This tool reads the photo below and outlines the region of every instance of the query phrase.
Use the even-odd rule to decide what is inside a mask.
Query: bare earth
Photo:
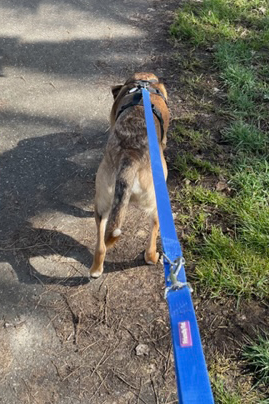
[[[165,79],[172,95],[166,39],[171,12],[178,3],[174,1],[134,0],[4,0],[0,6],[0,114],[1,120],[0,147],[0,252],[1,264],[0,303],[0,402],[4,404],[30,403],[43,404],[96,403],[100,404],[153,403],[176,403],[176,394],[167,308],[163,296],[164,281],[161,263],[155,267],[145,266],[142,257],[149,226],[139,212],[131,210],[124,230],[125,238],[107,255],[106,274],[96,281],[89,281],[88,274],[95,242],[95,229],[93,213],[94,179],[107,136],[109,110],[112,104],[111,85],[118,84],[135,71],[152,71]]]

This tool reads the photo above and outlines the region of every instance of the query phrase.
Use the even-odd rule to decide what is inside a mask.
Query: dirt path
[[[94,177],[106,138],[109,111],[112,101],[110,86],[121,82],[133,71],[150,70],[161,76],[169,76],[165,50],[167,21],[175,2],[118,0],[114,1],[98,0],[20,0],[6,0],[0,7],[0,113],[1,117],[0,238],[1,277],[0,290],[0,402],[4,404],[45,403],[69,404],[78,403],[173,403],[176,397],[166,305],[163,299],[163,279],[161,266],[150,268],[145,266],[141,257],[147,233],[147,225],[141,225],[139,213],[131,212],[125,227],[126,237],[109,255],[105,275],[97,281],[89,282],[87,276],[92,257],[95,235],[92,202],[94,191]],[[136,349],[139,344],[145,344],[144,353],[138,356]]]

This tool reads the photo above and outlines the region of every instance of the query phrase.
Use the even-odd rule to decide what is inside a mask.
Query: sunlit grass
[[[243,120],[236,120],[227,128],[223,130],[223,138],[229,142],[234,147],[236,151],[244,152],[246,155],[250,152],[254,154],[260,154],[267,155],[269,152],[269,138],[268,134],[260,130],[254,125],[245,123]]]
[[[238,302],[245,298],[250,302],[255,299],[266,304],[269,297],[269,111],[269,5],[268,0],[205,0],[200,1],[185,1],[177,13],[170,32],[175,41],[185,43],[191,49],[190,54],[180,65],[184,70],[184,76],[180,81],[190,90],[187,99],[191,99],[198,115],[213,117],[216,110],[216,119],[221,116],[226,122],[219,131],[214,145],[214,129],[206,138],[202,120],[178,124],[174,134],[179,150],[173,163],[183,187],[177,195],[180,212],[177,217],[182,229],[185,255],[196,267],[190,274],[191,280],[210,296],[220,299],[232,295]],[[250,342],[244,351],[244,359],[253,373],[256,385],[230,384],[230,368],[225,375],[216,369],[210,374],[216,403],[223,404],[269,404],[263,390],[257,388],[257,383],[264,386],[269,383],[268,338],[267,342],[260,340]],[[218,94],[216,103],[210,99],[207,89],[207,67],[214,77],[218,75],[217,89],[211,89],[211,94]],[[212,64],[209,68],[209,51],[212,56]],[[203,71],[202,63],[208,63]],[[236,369],[236,375],[242,370]]]

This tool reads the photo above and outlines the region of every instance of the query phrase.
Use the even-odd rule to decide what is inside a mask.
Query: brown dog
[[[90,270],[91,277],[99,277],[103,271],[103,265],[107,247],[111,247],[119,237],[121,233],[121,227],[124,220],[129,202],[135,203],[151,216],[151,235],[145,251],[145,261],[149,264],[156,264],[160,255],[156,252],[156,242],[159,226],[149,154],[141,87],[146,85],[150,92],[152,107],[154,114],[155,125],[160,147],[160,151],[165,177],[167,177],[167,168],[163,153],[166,143],[166,137],[169,121],[169,113],[166,102],[167,94],[165,87],[153,73],[136,73],[123,84],[112,88],[114,100],[110,118],[111,125],[110,134],[103,159],[99,167],[96,178],[95,213],[95,217],[97,228],[97,241],[93,263]]]

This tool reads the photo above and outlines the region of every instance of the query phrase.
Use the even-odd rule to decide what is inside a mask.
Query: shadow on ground
[[[0,216],[1,227],[0,234],[0,253],[1,261],[10,263],[17,275],[19,281],[25,283],[55,283],[68,286],[75,286],[89,281],[88,277],[80,276],[65,278],[54,276],[48,276],[38,273],[30,263],[30,258],[39,256],[44,257],[55,255],[74,259],[82,264],[87,268],[91,265],[92,256],[87,247],[70,236],[58,230],[51,228],[34,228],[31,221],[34,217],[51,212],[59,212],[67,216],[82,218],[93,217],[93,212],[86,207],[93,203],[94,191],[94,176],[102,154],[100,147],[104,144],[104,135],[99,133],[89,136],[79,133],[55,133],[43,136],[26,139],[19,142],[16,147],[2,154],[0,158],[1,175],[0,182],[0,201],[1,205]],[[127,263],[107,264],[107,270],[112,271],[142,265],[143,261],[140,257]],[[20,119],[24,121],[26,117],[21,115]]]

